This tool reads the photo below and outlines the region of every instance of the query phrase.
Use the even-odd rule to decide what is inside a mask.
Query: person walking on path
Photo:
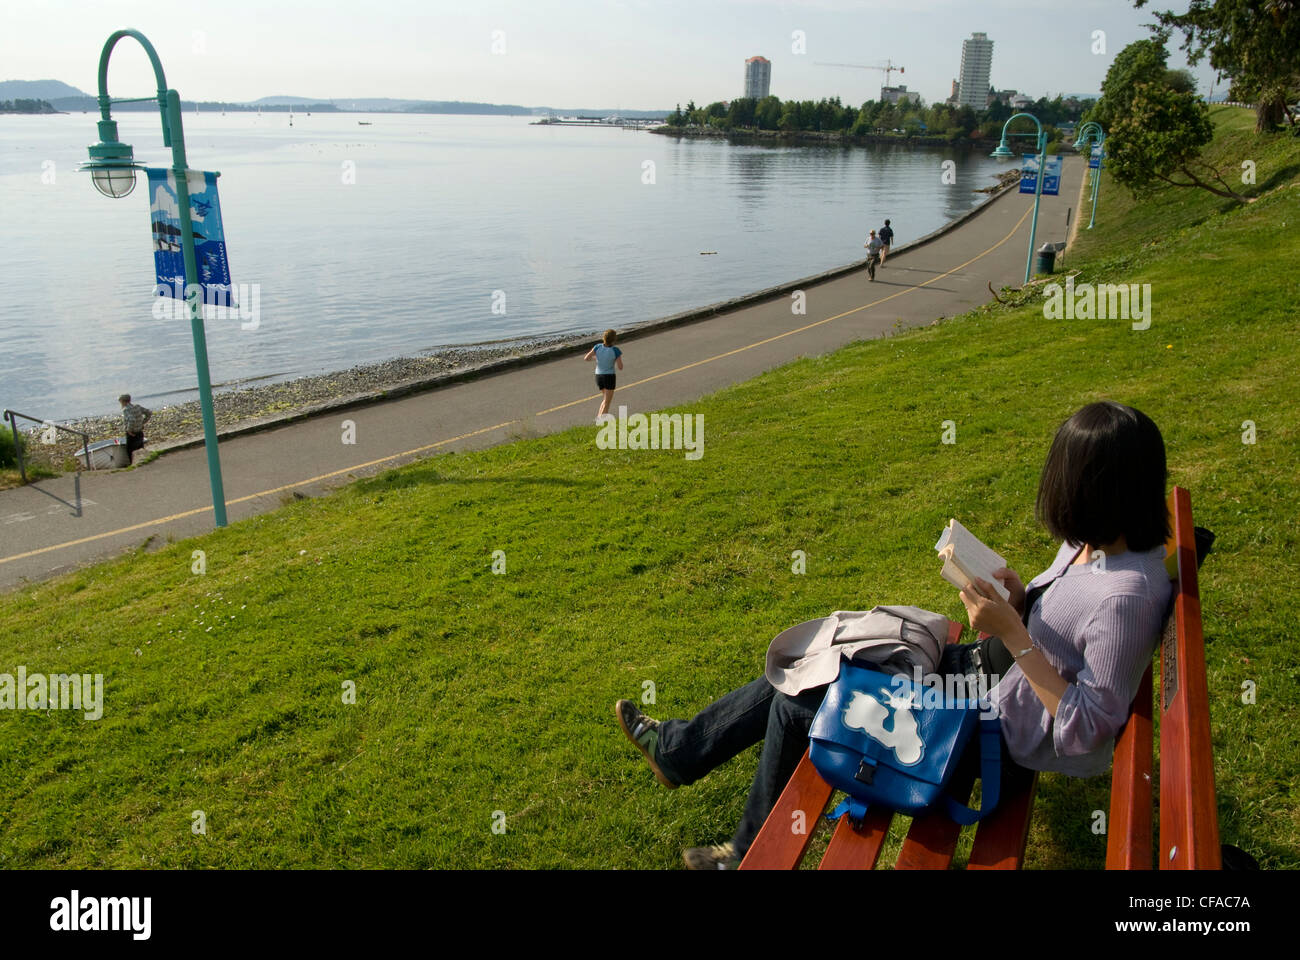
[[[879,233],[882,243],[880,265],[883,267],[888,252],[892,245],[894,233],[890,224],[890,220],[886,219]]]
[[[144,425],[152,417],[152,411],[140,405],[132,403],[130,394],[123,394],[119,398],[123,413],[124,430],[126,435],[128,460],[132,463],[134,452],[145,446],[145,438],[143,432]]]
[[[584,361],[596,360],[596,388],[601,391],[603,399],[596,418],[597,424],[608,414],[616,384],[616,370],[623,370],[622,351],[614,343],[617,335],[615,330],[609,329],[604,332],[601,342],[594,345],[584,357]]]
[[[870,279],[874,282],[875,270],[880,257],[880,252],[883,246],[883,242],[875,230],[871,230],[869,238],[863,245],[870,251],[867,266]]]

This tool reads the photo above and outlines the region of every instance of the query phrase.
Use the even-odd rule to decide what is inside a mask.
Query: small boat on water
[[[360,125],[372,125],[372,122],[368,121],[358,121],[359,126]]]

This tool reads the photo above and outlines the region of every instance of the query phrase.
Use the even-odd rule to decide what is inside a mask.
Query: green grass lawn
[[[939,325],[800,361],[683,408],[706,417],[705,453],[598,450],[591,427],[426,461],[202,536],[0,597],[0,671],[104,673],[107,685],[102,720],[61,712],[0,712],[0,867],[678,867],[681,847],[729,838],[758,759],[752,749],[691,788],[663,790],[613,723],[612,702],[654,688],[653,716],[684,716],[759,674],[769,638],[799,620],[880,603],[915,603],[964,620],[958,595],[940,577],[932,545],[948,517],[960,518],[1028,578],[1048,564],[1056,547],[1031,519],[1038,473],[1057,424],[1081,405],[1104,396],[1140,407],[1163,428],[1174,483],[1190,488],[1196,520],[1219,535],[1201,578],[1221,833],[1271,867],[1300,867],[1297,628],[1298,318],[1300,141],[1244,133],[1225,109],[1218,156],[1258,155],[1260,200],[1243,209],[1182,190],[1137,205],[1105,181],[1097,225],[1066,262],[1086,280],[1152,284],[1152,327],[1135,332],[1125,320],[1045,320],[1041,302],[987,307]],[[1108,780],[1042,776],[1030,842],[1029,867],[1100,867],[1106,838],[1092,833],[1093,810],[1107,810]],[[807,552],[807,574],[791,573],[793,551]],[[206,551],[206,574],[192,574],[192,551]],[[956,422],[956,444],[940,443],[944,420]],[[205,811],[207,835],[192,832],[193,811]],[[1244,681],[1258,685],[1255,704],[1241,702]],[[1242,443],[1243,421],[1256,424],[1257,443]],[[491,572],[496,550],[505,551],[505,574]]]

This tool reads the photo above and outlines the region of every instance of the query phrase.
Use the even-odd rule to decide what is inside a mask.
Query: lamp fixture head
[[[116,120],[101,120],[98,124],[101,141],[88,148],[89,160],[82,163],[78,169],[91,172],[93,185],[102,194],[111,198],[120,198],[129,195],[135,187],[135,171],[143,166],[134,162],[132,146],[118,141]]]

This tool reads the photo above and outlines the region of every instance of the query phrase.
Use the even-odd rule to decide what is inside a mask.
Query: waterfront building
[[[745,63],[744,97],[759,100],[769,95],[770,89],[771,63],[765,57],[755,56],[747,59]]]
[[[974,32],[970,38],[963,41],[961,63],[959,78],[959,104],[980,111],[987,109],[991,88],[989,80],[991,71],[993,41],[989,40],[986,33]]]
[[[897,86],[881,86],[880,103],[920,103],[920,93],[908,90],[905,84]]]
[[[952,79],[951,93],[949,97],[945,99],[944,104],[954,108],[959,106],[959,83],[957,79]]]

